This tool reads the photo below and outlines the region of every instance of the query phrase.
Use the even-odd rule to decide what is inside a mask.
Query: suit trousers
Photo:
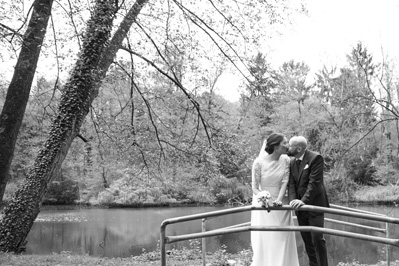
[[[309,258],[309,266],[328,266],[327,250],[326,246],[326,242],[324,238],[323,233],[315,232],[301,232],[302,239],[303,239],[306,251]],[[296,213],[299,226],[309,226],[324,227],[324,213],[310,213],[306,211],[297,211]]]

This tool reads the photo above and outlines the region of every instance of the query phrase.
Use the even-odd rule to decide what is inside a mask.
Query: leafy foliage
[[[375,120],[373,107],[360,118],[351,112],[356,108],[361,112],[353,93],[354,88],[371,101],[371,95],[367,93],[367,87],[361,74],[357,75],[355,66],[348,68],[336,78],[334,72],[321,71],[316,87],[307,91],[298,109],[297,97],[287,97],[286,89],[280,88],[282,83],[269,83],[266,94],[256,93],[245,95],[240,103],[230,103],[211,91],[198,94],[196,99],[203,107],[203,114],[208,123],[212,144],[211,148],[205,133],[197,128],[198,118],[194,110],[182,92],[174,89],[168,80],[154,72],[152,77],[158,84],[150,87],[138,86],[140,93],[132,91],[131,78],[127,74],[128,62],[120,61],[118,66],[111,69],[97,99],[93,103],[90,117],[83,124],[80,134],[84,139],[76,138],[64,163],[62,170],[64,178],[79,183],[79,203],[132,205],[149,204],[200,203],[212,204],[235,203],[249,203],[251,198],[250,181],[250,166],[258,151],[262,140],[273,131],[281,132],[289,136],[303,133],[309,140],[310,148],[324,154],[326,165],[326,182],[330,197],[336,200],[352,200],[359,185],[396,184],[397,168],[396,147],[392,144],[397,135],[395,124],[386,122],[383,127],[376,128],[373,134],[367,136],[357,145],[351,146],[365,134]],[[35,151],[41,144],[48,125],[54,116],[52,99],[60,98],[58,94],[53,95],[51,82],[40,77],[35,89],[24,124],[12,170],[13,183],[18,184],[27,173],[29,165],[33,163]],[[288,62],[282,75],[276,70],[274,75],[294,81],[296,75],[288,76],[288,70],[299,69],[302,85],[306,67],[303,63]],[[272,73],[261,53],[256,58],[254,65],[259,71],[253,73]],[[263,120],[261,113],[269,114],[271,119]],[[314,88],[325,88],[317,94]],[[341,95],[348,90],[352,90],[352,94]],[[259,105],[263,100],[269,107]],[[11,183],[9,193],[16,187]],[[340,91],[344,85],[350,87]]]
[[[79,190],[78,183],[71,180],[66,180],[62,181],[54,181],[51,183],[45,198],[43,202],[45,204],[54,204],[63,205],[74,204],[78,201],[79,197]]]
[[[251,197],[250,182],[250,167],[264,138],[275,130],[290,136],[303,133],[309,140],[310,148],[323,154],[326,160],[327,182],[330,193],[347,200],[358,185],[393,184],[396,171],[387,171],[388,165],[394,165],[396,148],[394,143],[391,155],[383,147],[398,136],[394,123],[386,123],[382,129],[378,128],[362,142],[352,147],[376,122],[375,97],[369,90],[378,67],[363,44],[358,44],[348,55],[348,66],[338,70],[325,68],[319,73],[315,85],[309,82],[310,69],[305,62],[288,61],[277,69],[272,69],[264,53],[250,54],[256,44],[246,40],[284,22],[290,11],[272,2],[255,5],[251,0],[239,3],[248,8],[238,10],[229,3],[207,4],[197,10],[194,3],[166,5],[166,2],[144,7],[147,16],[141,16],[132,27],[124,45],[125,52],[129,52],[128,56],[118,53],[115,64],[111,66],[77,138],[72,143],[56,182],[77,182],[79,189],[79,203],[104,204],[181,203],[248,203]],[[12,180],[7,193],[11,194],[27,175],[54,115],[55,107],[60,98],[60,92],[67,93],[61,87],[54,87],[55,80],[40,76],[31,96],[11,173]],[[60,59],[76,59],[86,21],[92,6],[88,3],[70,1],[70,14],[55,8],[54,15],[68,19],[59,36],[73,36],[72,41],[64,39],[58,50]],[[215,93],[214,86],[228,61],[245,65],[250,74],[239,103],[230,103]],[[240,10],[251,15],[248,23],[243,23],[238,15]],[[206,33],[212,28],[220,41],[215,43]],[[60,71],[69,70],[68,60],[61,60]],[[127,15],[128,7],[120,7],[116,16]],[[260,5],[266,5],[267,14],[259,13]],[[200,107],[204,126],[193,101]],[[45,43],[50,47],[55,41],[48,38]],[[378,134],[390,135],[391,139],[379,138]],[[170,77],[174,77],[185,90],[181,89]],[[389,162],[381,163],[381,158],[389,157]],[[204,132],[205,124],[210,132]],[[227,19],[229,23],[218,23]],[[204,31],[204,24],[210,26]]]

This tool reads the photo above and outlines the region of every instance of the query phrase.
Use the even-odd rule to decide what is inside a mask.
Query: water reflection
[[[223,209],[219,207],[185,207],[181,208],[120,209],[89,209],[67,210],[49,210],[41,212],[28,237],[27,254],[50,254],[54,252],[69,251],[80,254],[88,254],[92,256],[109,257],[127,257],[141,254],[143,250],[150,251],[155,250],[159,241],[160,224],[163,220],[174,217]],[[362,263],[375,263],[379,260],[385,260],[384,245],[376,243],[326,235],[330,264],[335,265],[342,261],[358,261]],[[236,252],[250,248],[250,232],[218,236],[206,239],[207,251],[214,251],[225,245],[228,252]],[[207,230],[214,229],[250,221],[250,213],[239,213],[226,216],[213,218],[207,222]],[[201,220],[169,225],[167,229],[167,235],[176,235],[197,232],[201,231]],[[326,224],[329,228],[373,235],[382,237],[381,233],[335,224]],[[363,206],[358,208],[369,211],[387,214],[391,210],[390,216],[399,217],[399,212],[398,208],[390,209],[379,207]],[[345,217],[329,216],[330,218],[359,223],[368,226],[382,227],[386,226],[376,222]],[[306,257],[300,234],[296,233],[297,242],[301,265],[306,265]],[[168,245],[167,248],[181,248],[189,245],[189,240]],[[399,238],[399,228],[393,226],[392,237]],[[393,259],[399,259],[397,248],[393,248]]]

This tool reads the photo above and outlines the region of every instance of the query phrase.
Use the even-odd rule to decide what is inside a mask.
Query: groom
[[[321,155],[313,151],[307,150],[307,140],[302,136],[295,136],[290,139],[289,146],[288,155],[292,156],[290,164],[289,186],[288,190],[289,194],[290,205],[296,210],[304,204],[325,207],[330,207],[323,182],[323,176],[324,160]],[[316,232],[300,232],[305,245],[305,248],[309,258],[310,266],[328,266],[326,243],[322,233]],[[324,213],[304,211],[296,211],[297,220],[300,226],[311,226],[324,227]]]

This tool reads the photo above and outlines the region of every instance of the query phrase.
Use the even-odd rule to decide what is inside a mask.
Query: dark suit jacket
[[[327,196],[324,185],[323,168],[324,170],[324,161],[323,157],[319,154],[312,151],[306,150],[298,171],[294,157],[291,158],[290,165],[289,187],[288,188],[289,196],[289,200],[298,199],[302,200],[305,204],[318,206],[325,207],[329,207],[329,204]]]

